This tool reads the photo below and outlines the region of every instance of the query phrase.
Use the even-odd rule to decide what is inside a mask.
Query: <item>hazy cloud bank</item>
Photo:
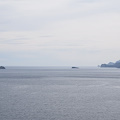
[[[119,6],[120,2],[119,0],[62,0],[50,0],[52,1],[47,0],[41,1],[43,0],[23,0],[20,1],[16,0],[0,0],[0,45],[0,53],[1,57],[0,62],[9,65],[19,65],[19,59],[23,62],[20,64],[28,64],[27,60],[34,65],[47,65],[45,64],[54,65],[64,65],[68,65],[72,64],[81,65],[88,63],[87,65],[94,65],[98,64],[102,62],[111,60],[115,61],[119,59],[119,55],[120,47],[119,49],[120,40],[119,42],[120,36],[119,32],[120,30],[120,10]],[[11,57],[11,62],[9,62],[9,57]],[[49,64],[47,59],[49,58]],[[39,62],[42,59],[43,62]],[[37,58],[38,62],[36,62]]]

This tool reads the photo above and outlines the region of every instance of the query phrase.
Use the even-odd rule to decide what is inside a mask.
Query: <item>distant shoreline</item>
[[[120,68],[120,59],[118,62],[117,60],[114,64],[114,62],[110,62],[107,64],[101,64],[100,68],[101,67],[107,67],[116,68]]]

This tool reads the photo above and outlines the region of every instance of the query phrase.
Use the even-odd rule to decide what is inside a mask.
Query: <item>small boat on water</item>
[[[5,67],[4,66],[0,66],[0,69],[5,69]]]

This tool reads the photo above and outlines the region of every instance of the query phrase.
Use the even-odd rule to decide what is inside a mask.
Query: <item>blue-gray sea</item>
[[[120,120],[120,69],[114,68],[108,68],[86,67],[81,67],[78,69],[71,69],[71,67],[6,67],[6,70],[1,69],[0,72],[0,120]]]

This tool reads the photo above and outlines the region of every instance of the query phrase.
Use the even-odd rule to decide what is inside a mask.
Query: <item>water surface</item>
[[[72,69],[69,67],[8,67],[4,70],[0,70],[0,120],[119,120],[120,118],[120,69],[114,68],[88,68]]]

